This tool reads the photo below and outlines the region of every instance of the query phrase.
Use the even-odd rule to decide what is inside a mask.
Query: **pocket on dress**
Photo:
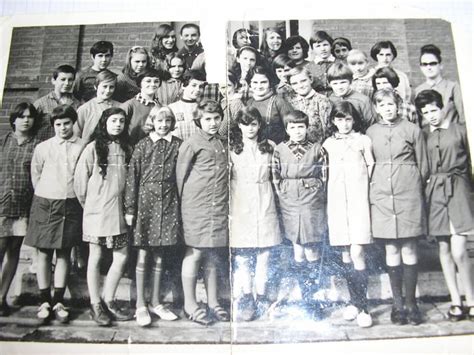
[[[377,199],[381,196],[377,196],[376,190],[376,186],[375,182],[369,182],[369,203],[371,204],[375,204]]]
[[[33,212],[32,214],[32,218],[37,222],[41,224],[45,224],[49,223],[51,216],[51,207],[52,207],[51,203],[47,199],[35,197],[32,208]]]
[[[306,189],[308,189],[313,192],[317,192],[322,189],[321,188],[323,184],[321,180],[317,179],[312,179],[304,181],[304,185]]]
[[[286,193],[288,189],[288,181],[284,179],[280,181],[279,186],[279,190],[281,194],[286,194]]]
[[[8,200],[12,199],[11,198],[11,192],[9,192],[7,193],[1,197],[0,198],[0,204],[2,205],[6,205]]]

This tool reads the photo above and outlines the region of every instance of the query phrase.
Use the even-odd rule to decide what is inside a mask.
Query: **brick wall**
[[[339,37],[345,37],[351,40],[353,48],[361,49],[370,56],[370,49],[379,40],[391,40],[397,49],[398,56],[394,62],[394,66],[408,74],[413,89],[424,81],[419,68],[419,52],[422,45],[431,43],[439,46],[442,52],[444,68],[443,73],[444,77],[458,81],[458,75],[451,28],[450,23],[439,19],[395,19],[361,20],[353,20],[327,20],[299,21],[299,34],[308,39],[312,31],[325,30],[334,38]]]
[[[442,20],[421,20],[409,19],[404,21],[407,34],[407,45],[409,53],[409,64],[412,69],[411,76],[413,83],[417,84],[422,83],[424,79],[419,68],[419,55],[421,46],[425,44],[435,44],[441,49],[443,61],[443,76],[448,79],[457,81],[459,80],[457,68],[454,43],[452,37],[451,26],[449,22]]]
[[[42,55],[42,45],[44,40],[45,28],[31,28],[18,28],[13,31],[10,52],[3,102],[0,111],[0,132],[4,130],[10,129],[7,118],[9,113],[18,102],[25,101],[30,101],[36,97],[37,84],[40,71]]]

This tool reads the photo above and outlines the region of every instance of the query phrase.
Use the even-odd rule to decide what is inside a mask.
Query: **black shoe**
[[[417,306],[416,306],[413,308],[408,310],[407,314],[408,322],[413,325],[418,325],[422,323],[423,321],[421,314]]]
[[[127,321],[132,319],[133,317],[130,313],[125,311],[120,308],[116,302],[117,301],[113,301],[109,302],[103,301],[103,306],[104,310],[108,313],[109,317],[113,320],[120,321]]]
[[[215,306],[217,307],[209,308],[209,315],[213,317],[216,321],[221,322],[229,322],[230,320],[230,314],[221,306],[219,305]]]
[[[90,309],[90,315],[93,320],[100,326],[110,326],[111,324],[111,319],[103,308],[101,303],[99,302],[100,303],[91,304]]]
[[[6,302],[2,302],[0,305],[0,317],[5,317],[9,316],[11,312],[10,308]]]
[[[453,322],[456,322],[461,320],[464,319],[464,313],[462,307],[457,305],[451,305],[447,313],[449,320]]]
[[[392,323],[395,324],[399,325],[403,325],[407,324],[407,319],[405,311],[402,308],[401,310],[399,309],[393,308],[391,312],[390,318]]]
[[[240,299],[235,302],[237,302],[236,313],[236,319],[239,321],[244,321],[246,322],[251,321],[255,318],[256,314],[256,306],[254,298],[252,294],[244,294]]]
[[[466,309],[466,315],[467,319],[471,320],[469,321],[474,321],[474,306],[468,306]]]
[[[190,320],[196,323],[204,326],[208,326],[214,323],[214,319],[208,314],[207,309],[206,309],[202,307],[198,307],[194,312],[189,314],[183,309],[184,316]]]
[[[256,318],[261,318],[267,315],[267,313],[272,303],[265,295],[258,295],[257,293],[256,304]]]
[[[316,321],[322,320],[324,317],[323,306],[320,302],[315,300],[310,300],[312,301],[307,302],[306,307],[307,312],[310,318]]]

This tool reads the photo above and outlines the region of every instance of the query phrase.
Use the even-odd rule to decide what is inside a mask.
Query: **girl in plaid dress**
[[[33,105],[25,101],[16,106],[10,116],[10,124],[13,130],[0,138],[0,178],[1,182],[0,187],[0,251],[1,283],[0,316],[6,316],[9,312],[7,301],[7,295],[18,265],[21,244],[26,233],[29,212],[33,195],[33,189],[31,181],[30,168],[34,148],[40,142],[34,137],[41,123],[39,114]]]
[[[308,69],[303,67],[296,67],[290,70],[288,77],[289,82],[295,94],[288,97],[288,101],[292,106],[295,109],[302,111],[307,114],[309,119],[308,138],[311,142],[322,144],[327,135],[327,129],[329,125],[329,116],[331,109],[331,104],[328,98],[324,95],[318,93],[313,89],[311,85],[313,78]]]

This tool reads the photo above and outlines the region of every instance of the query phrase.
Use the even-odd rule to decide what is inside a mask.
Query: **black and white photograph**
[[[233,341],[238,343],[269,342],[399,338],[472,333],[470,310],[473,300],[472,258],[474,254],[472,175],[462,99],[450,23],[440,19],[375,19],[330,20],[231,21],[228,27],[228,60],[227,100],[229,109],[230,209],[230,220],[233,292]],[[443,135],[459,129],[456,142]]]
[[[2,319],[6,320],[1,339],[79,342],[195,343],[221,343],[230,341],[229,287],[222,286],[228,278],[227,253],[227,146],[224,139],[216,135],[223,114],[218,85],[207,82],[199,22],[172,21],[63,26],[19,27],[13,29],[2,108],[2,199],[5,208],[2,214]],[[220,174],[215,174],[209,159],[222,167]],[[208,157],[196,157],[206,143]],[[205,327],[216,322],[224,323],[208,332]],[[17,122],[24,134],[17,137]],[[20,326],[30,326],[17,331],[10,328]],[[207,299],[205,308],[200,302]]]
[[[4,21],[0,33],[3,43],[0,115],[0,259],[1,270],[0,345],[8,353],[67,351],[82,353],[264,353],[269,352],[374,353],[471,353],[474,330],[474,176],[471,162],[472,114],[466,59],[459,50],[466,47],[455,20],[400,10],[364,15],[360,8],[351,15],[333,10],[313,14],[295,10],[287,11],[259,8],[234,11],[216,6],[216,18],[204,8],[169,11],[170,4],[155,18],[159,5],[150,5],[147,17],[131,10],[129,15],[94,17],[65,15],[43,21],[38,18]]]

